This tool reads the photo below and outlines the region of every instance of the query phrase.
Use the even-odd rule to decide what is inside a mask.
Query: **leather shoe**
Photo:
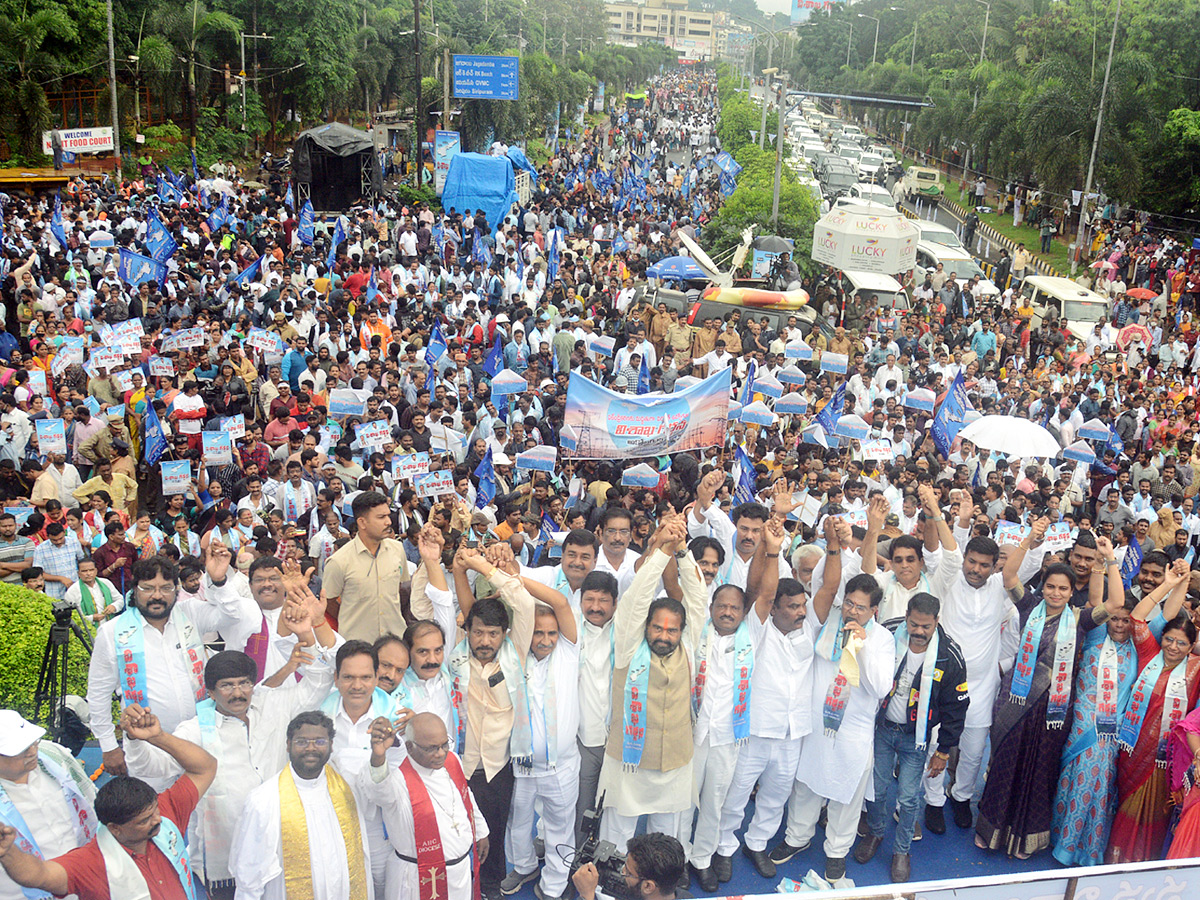
[[[827,857],[824,876],[825,880],[833,884],[845,877],[846,871],[846,864],[845,857],[835,858]]]
[[[773,879],[776,875],[776,866],[769,856],[766,851],[758,851],[750,849],[748,846],[743,846],[742,851],[744,856],[750,859],[758,873],[764,878]]]
[[[691,867],[692,871],[699,883],[701,890],[707,894],[713,894],[719,889],[719,883],[717,875],[711,863],[710,866],[705,868],[700,868],[693,865]]]
[[[894,853],[892,859],[890,873],[891,881],[895,884],[904,883],[909,880],[911,868],[910,859],[910,854],[906,853]]]
[[[946,833],[946,825],[943,807],[926,804],[925,808],[924,819],[925,826],[932,834],[943,835]]]
[[[970,800],[958,800],[952,797],[948,799],[952,809],[954,822],[957,827],[961,829],[968,829],[972,827],[973,823],[973,817],[970,806]]]
[[[869,834],[860,838],[854,852],[854,857],[857,862],[861,864],[866,864],[874,857],[881,843],[882,838],[873,834]]]
[[[732,877],[732,856],[725,856],[718,854],[714,854],[711,863],[711,868],[715,873],[719,883],[728,883]]]

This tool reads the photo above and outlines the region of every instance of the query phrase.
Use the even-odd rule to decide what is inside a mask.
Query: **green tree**
[[[43,84],[60,79],[64,66],[64,59],[50,47],[54,40],[73,41],[77,34],[75,25],[65,9],[54,4],[16,18],[0,14],[0,62],[12,73],[0,83],[0,112],[3,116],[5,130],[15,135],[22,153],[30,157],[41,152],[41,133],[54,124]]]

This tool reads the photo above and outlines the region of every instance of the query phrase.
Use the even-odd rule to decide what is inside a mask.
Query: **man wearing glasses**
[[[202,676],[207,654],[201,638],[205,633],[235,629],[239,621],[257,614],[257,606],[231,589],[226,578],[232,554],[220,542],[209,549],[206,574],[198,598],[179,598],[179,571],[175,562],[164,556],[151,556],[133,564],[130,604],[121,615],[100,625],[90,665],[87,698],[92,728],[101,746],[106,773],[141,775],[136,768],[130,770],[115,736],[112,717],[112,694],[119,693],[122,708],[135,704],[152,710],[166,732],[171,733],[183,722],[197,715],[197,704],[207,698]],[[145,780],[158,790],[164,789],[171,779],[150,777]]]
[[[685,855],[681,844],[676,838],[660,833],[648,833],[629,838],[625,863],[622,871],[628,896],[638,896],[642,900],[673,900],[676,896],[676,885],[681,881],[685,864]],[[595,900],[599,883],[599,874],[594,864],[589,862],[579,868],[573,876],[572,880],[582,900]]]
[[[598,531],[601,544],[601,552],[597,555],[595,570],[612,574],[617,578],[619,591],[618,596],[623,595],[636,574],[635,566],[641,556],[630,548],[632,529],[632,515],[623,507],[615,506],[606,510],[602,516]]]

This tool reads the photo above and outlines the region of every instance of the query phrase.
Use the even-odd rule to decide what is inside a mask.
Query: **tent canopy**
[[[463,151],[452,158],[447,174],[441,202],[445,210],[453,209],[462,214],[469,210],[482,209],[486,216],[489,227],[494,229],[504,218],[513,203],[520,203],[515,188],[515,177],[512,163],[508,157],[499,157]]]
[[[330,122],[302,132],[294,143],[294,160],[297,184],[308,188],[314,208],[322,210],[344,210],[372,190],[379,191],[382,187],[382,178],[373,141],[369,134],[338,122]]]

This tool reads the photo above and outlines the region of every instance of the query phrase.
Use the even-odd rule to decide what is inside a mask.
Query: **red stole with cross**
[[[420,776],[407,756],[399,767],[405,780],[412,807],[420,900],[448,900],[447,871],[434,804]],[[472,848],[477,841],[473,807],[467,782],[458,758],[452,754],[446,754],[445,769],[462,799],[471,826]],[[472,849],[472,900],[481,900],[481,891],[479,876],[479,853]]]

